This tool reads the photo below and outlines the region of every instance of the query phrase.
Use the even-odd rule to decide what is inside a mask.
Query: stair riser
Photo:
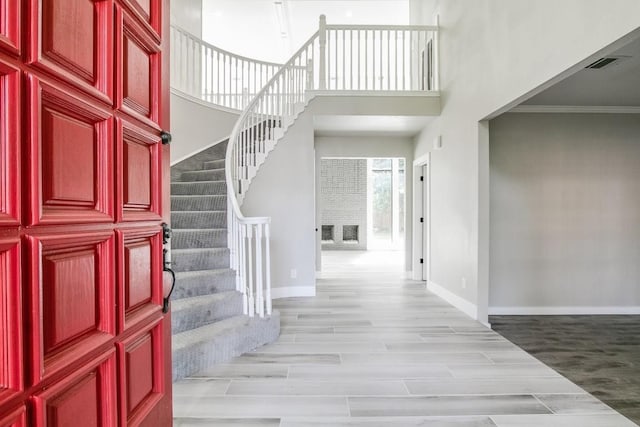
[[[223,181],[217,181],[215,182],[206,182],[184,183],[171,183],[171,195],[227,195],[226,183]]]
[[[280,331],[280,318],[275,312],[273,317],[262,319],[256,318],[248,319],[245,326],[230,333],[218,336],[212,336],[209,341],[197,342],[190,346],[172,351],[173,371],[173,382],[212,367],[217,364],[228,362],[233,358],[263,345],[274,341],[278,338]]]
[[[183,172],[181,176],[181,181],[217,181],[225,180],[225,172],[222,168],[222,170],[207,170],[199,171]]]
[[[235,273],[232,272],[224,275],[216,275],[179,278],[176,282],[176,286],[172,295],[172,300],[177,300],[185,298],[193,297],[235,290],[236,284]]]
[[[197,305],[178,311],[172,311],[172,316],[171,320],[172,326],[172,333],[176,334],[185,331],[198,328],[205,325],[234,316],[242,314],[243,310],[242,294],[238,292],[234,292],[227,298],[222,299],[211,304],[205,304]]]
[[[198,196],[172,196],[171,201],[171,211],[203,211],[222,210],[226,210],[227,206],[227,200],[226,196],[205,196],[202,195]]]
[[[221,250],[213,255],[208,251],[183,254],[179,254],[175,252],[172,253],[172,264],[174,271],[178,272],[187,271],[192,271],[207,270],[225,268],[229,268],[229,254],[228,250]]]
[[[202,168],[207,170],[224,168],[225,166],[225,159],[221,159],[219,160],[207,161],[203,163],[203,164]]]
[[[175,229],[171,241],[171,247],[175,249],[202,248],[223,248],[227,247],[227,233],[226,229],[218,230],[205,230],[183,231]]]
[[[225,228],[226,224],[227,216],[226,212],[172,212],[171,216],[172,226],[175,229]]]

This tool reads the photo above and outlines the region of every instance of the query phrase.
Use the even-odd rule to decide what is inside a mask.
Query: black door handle
[[[170,268],[166,267],[162,270],[165,272],[169,272],[172,278],[172,283],[169,294],[167,296],[163,298],[163,302],[162,311],[164,314],[168,313],[170,306],[170,299],[175,286],[176,279],[174,271]]]
[[[172,284],[169,292],[167,296],[163,298],[162,312],[165,314],[168,313],[170,306],[170,299],[173,291],[175,287],[176,279],[175,272],[171,268],[171,263],[167,259],[168,250],[165,248],[163,248],[163,272],[166,272],[170,273],[172,280]],[[163,245],[168,244],[170,237],[171,239],[172,232],[171,228],[165,223],[162,224],[163,234]]]
[[[170,144],[170,143],[172,140],[172,136],[169,132],[163,131],[162,131],[160,135],[161,139],[161,143],[164,145]]]

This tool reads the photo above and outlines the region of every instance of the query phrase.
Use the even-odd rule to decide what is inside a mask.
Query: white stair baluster
[[[253,262],[253,251],[254,247],[253,240],[253,225],[248,224],[245,225],[246,235],[246,257],[247,267],[246,284],[248,295],[248,303],[249,311],[248,315],[252,318],[255,314],[254,286],[253,273],[254,275]]]
[[[240,242],[240,281],[242,289],[243,299],[243,313],[248,316],[249,313],[249,307],[250,303],[248,297],[247,277],[246,240],[246,224],[240,224],[240,232],[239,236]]]
[[[263,264],[262,241],[262,224],[255,224],[255,279],[256,299],[256,310],[259,317],[264,317],[263,281]]]
[[[270,250],[270,225],[267,221],[264,225],[265,245],[265,289],[266,309],[266,313],[269,317],[272,313],[271,283],[271,272],[270,265],[271,267]]]

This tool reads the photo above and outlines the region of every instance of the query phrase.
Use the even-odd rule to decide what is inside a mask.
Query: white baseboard
[[[316,290],[315,286],[294,286],[292,287],[279,287],[271,289],[271,293],[272,299],[276,299],[294,297],[312,297],[316,296]]]
[[[467,315],[477,321],[478,314],[477,306],[455,294],[443,287],[431,281],[429,281],[427,285],[427,289],[435,294]]]
[[[539,307],[533,306],[519,306],[517,307],[489,307],[489,315],[625,315],[640,314],[640,306],[556,306],[558,307],[544,306]]]

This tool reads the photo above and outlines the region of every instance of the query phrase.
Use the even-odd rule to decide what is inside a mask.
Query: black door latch
[[[171,268],[171,263],[167,259],[168,250],[165,248],[163,248],[163,271],[170,273],[172,280],[172,284],[168,295],[163,298],[163,302],[162,311],[164,314],[168,313],[170,306],[170,299],[173,291],[175,287],[176,278],[175,273]],[[162,223],[163,233],[163,245],[167,245],[172,234],[172,231],[166,223]]]
[[[163,131],[162,131],[160,135],[161,139],[161,143],[164,145],[170,144],[172,140],[172,136],[169,132]]]

